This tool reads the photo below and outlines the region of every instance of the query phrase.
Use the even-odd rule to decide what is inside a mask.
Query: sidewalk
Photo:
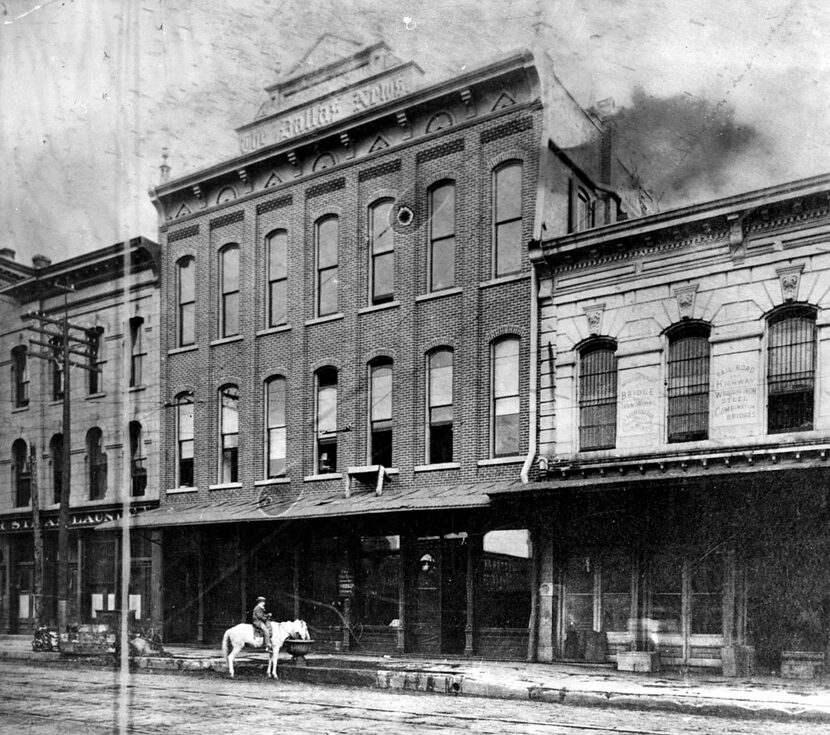
[[[306,666],[297,666],[289,654],[280,654],[279,675],[283,680],[319,684],[332,684],[466,696],[533,700],[575,706],[596,706],[740,718],[820,722],[830,722],[830,676],[820,680],[792,680],[769,676],[754,676],[750,678],[725,678],[716,673],[671,671],[649,674],[618,672],[610,665],[545,664],[516,662],[352,654],[309,654]],[[218,647],[182,646],[166,646],[167,657],[135,658],[136,666],[141,669],[188,672],[218,672],[227,675],[227,666]],[[31,651],[29,636],[0,636],[0,660],[62,661],[84,659]],[[244,650],[236,659],[237,672],[247,676],[264,674],[266,659],[264,653]]]

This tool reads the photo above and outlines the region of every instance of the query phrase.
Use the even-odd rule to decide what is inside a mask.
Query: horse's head
[[[292,634],[297,637],[303,640],[310,640],[310,635],[308,630],[307,623],[303,620],[296,619],[298,620],[293,621],[293,629]]]

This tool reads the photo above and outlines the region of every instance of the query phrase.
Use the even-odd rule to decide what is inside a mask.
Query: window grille
[[[769,433],[812,430],[814,423],[815,341],[815,314],[810,310],[799,308],[785,309],[770,319],[768,331],[767,370],[768,403],[767,408]]]
[[[601,342],[583,349],[580,356],[579,400],[580,420],[579,429],[581,450],[594,450],[614,447],[616,443],[617,366],[615,347],[608,342]]]
[[[667,394],[668,404],[668,442],[678,442],[708,439],[710,348],[708,337],[708,330],[704,327],[694,327],[671,335],[669,339],[668,376]]]

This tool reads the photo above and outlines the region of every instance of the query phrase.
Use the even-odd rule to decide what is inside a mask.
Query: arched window
[[[580,351],[579,398],[580,426],[580,450],[591,450],[613,448],[616,443],[617,383],[617,372],[616,345],[610,340],[599,339],[590,343]]]
[[[520,412],[519,381],[520,370],[519,359],[520,340],[516,337],[504,337],[491,344],[491,456],[496,457],[517,455],[519,451],[519,416]]]
[[[87,331],[88,357],[88,369],[87,373],[88,393],[91,395],[97,394],[103,391],[103,371],[104,357],[103,352],[104,342],[103,335],[104,331],[103,327],[99,326]]]
[[[18,345],[11,350],[12,378],[12,403],[13,407],[18,408],[28,406],[29,400],[29,385],[28,362],[27,347],[24,345]]]
[[[522,233],[522,162],[514,161],[501,166],[495,170],[493,180],[493,275],[497,277],[517,272],[521,269]]]
[[[28,450],[26,442],[22,439],[17,439],[12,446],[12,480],[14,491],[15,507],[21,507],[26,506],[30,503],[31,497],[31,481],[30,466],[28,460]]]
[[[768,319],[767,348],[767,412],[769,433],[812,430],[814,425],[814,411],[816,340],[815,311],[809,307],[791,306],[777,311]]]
[[[60,337],[54,337],[49,340],[52,347],[51,375],[52,393],[52,400],[59,401],[63,399],[64,393],[63,356],[63,339]]]
[[[278,376],[269,379],[265,384],[266,414],[266,453],[267,461],[266,474],[268,478],[282,477],[286,475],[286,381],[284,377]]]
[[[370,464],[378,464],[387,467],[393,466],[392,452],[393,444],[393,404],[392,400],[393,382],[393,363],[390,358],[382,357],[371,362],[369,368],[370,390],[370,409],[369,413],[370,435],[370,445],[369,458]]]
[[[175,398],[176,414],[176,486],[181,487],[194,487],[194,405],[193,396],[188,393],[182,393]]]
[[[219,483],[235,483],[239,481],[239,388],[234,385],[224,385],[219,391],[220,415],[219,419],[220,439],[220,458]]]
[[[268,327],[274,327],[287,323],[288,304],[287,299],[287,259],[288,235],[285,230],[278,230],[269,234],[266,239],[266,246],[268,261]]]
[[[427,396],[428,413],[427,420],[427,462],[431,464],[449,462],[453,461],[453,425],[454,419],[453,396],[453,350],[445,348],[434,350],[429,354],[427,360],[428,365]]]
[[[49,447],[49,451],[51,463],[51,472],[53,495],[53,503],[60,503],[63,489],[64,445],[62,434],[56,434],[51,437]]]
[[[338,379],[337,370],[332,367],[323,367],[316,372],[315,421],[316,448],[315,457],[315,473],[320,474],[333,473],[337,471],[337,383]]]
[[[179,260],[177,264],[177,346],[183,346],[195,344],[195,259],[190,255]]]
[[[143,361],[146,354],[143,345],[144,318],[140,317],[134,317],[129,320],[130,348],[130,367],[129,386],[134,387],[141,386],[143,379]]]
[[[337,216],[327,216],[317,221],[315,228],[316,280],[315,284],[317,317],[335,313],[339,310],[338,287],[338,258],[339,236],[339,222]]]
[[[390,222],[390,217],[393,201],[389,198],[373,204],[369,209],[370,254],[371,259],[370,278],[370,299],[372,304],[379,304],[394,300],[394,235]]]
[[[223,247],[219,254],[220,282],[220,337],[234,336],[240,333],[239,316],[239,295],[240,291],[239,268],[239,246],[235,244],[230,244]]]
[[[142,427],[140,423],[136,421],[131,421],[129,425],[130,459],[131,491],[131,496],[142,496],[145,494],[147,482],[147,471],[145,465],[145,459],[143,451],[143,444]]]
[[[668,339],[667,383],[667,406],[668,442],[679,442],[708,439],[709,409],[709,382],[710,360],[709,329],[707,325],[683,325],[669,332]]]
[[[428,258],[429,280],[429,292],[452,287],[454,283],[455,267],[455,182],[442,182],[429,191],[429,207],[430,225]]]
[[[103,449],[102,431],[97,427],[89,430],[86,437],[89,499],[94,500],[103,499],[106,495],[108,480],[108,467],[107,456]]]

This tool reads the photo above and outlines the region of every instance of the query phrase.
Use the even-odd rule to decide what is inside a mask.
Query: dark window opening
[[[767,367],[768,415],[768,433],[812,430],[814,425],[815,361],[816,352],[815,315],[811,310],[795,307],[783,310],[770,319],[768,333]]]
[[[579,428],[581,450],[594,450],[614,447],[616,443],[617,366],[615,347],[607,341],[599,341],[581,350],[580,359],[579,398],[580,423]]]

